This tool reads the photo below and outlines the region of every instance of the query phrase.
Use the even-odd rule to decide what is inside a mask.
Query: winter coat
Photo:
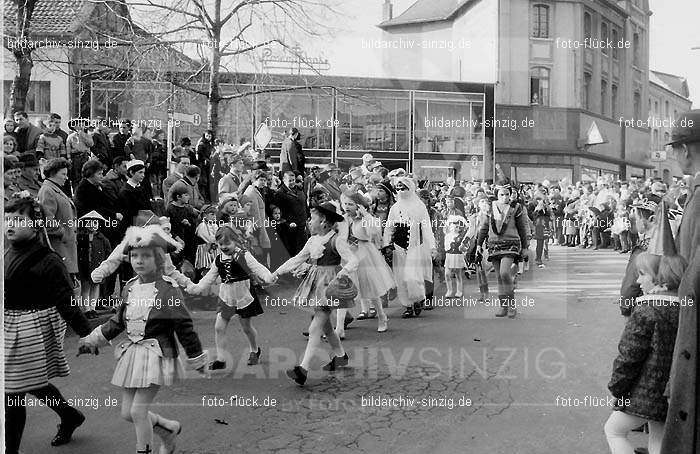
[[[190,196],[189,205],[198,210],[202,208],[205,203],[205,201],[199,190],[198,186],[193,184],[187,177],[183,177],[178,181],[171,186],[167,195],[167,202],[169,203],[173,201],[172,194],[175,188],[184,187],[186,188]]]
[[[266,216],[265,211],[266,205],[263,196],[256,186],[251,185],[245,190],[244,194],[252,199],[253,203],[250,212],[250,216],[253,218],[255,234],[262,249],[270,249],[270,242],[266,228]]]
[[[684,210],[681,226],[677,237],[678,253],[688,261],[689,265],[680,284],[678,295],[682,301],[693,301],[693,305],[687,304],[680,309],[678,333],[675,347],[673,368],[669,382],[670,401],[662,448],[663,454],[697,454],[700,450],[700,396],[697,390],[697,382],[699,375],[698,364],[698,325],[697,306],[700,293],[700,255],[697,251],[700,245],[700,173],[697,173],[690,185],[690,191]]]
[[[280,163],[282,172],[289,170],[295,171],[304,174],[305,170],[305,157],[302,151],[301,145],[296,141],[286,137],[282,144],[280,155]]]
[[[614,361],[612,375],[608,388],[616,398],[629,399],[629,404],[624,407],[623,412],[647,419],[661,422],[665,420],[668,407],[664,393],[669,376],[673,354],[673,347],[678,325],[679,300],[676,296],[654,295],[646,295],[637,299],[637,306],[627,322],[618,346],[619,354]]]
[[[46,214],[46,228],[52,248],[62,257],[69,274],[78,273],[77,253],[76,224],[77,219],[76,208],[73,202],[62,190],[57,184],[48,179],[43,182],[38,194],[38,199]]]
[[[112,250],[109,240],[99,231],[93,233],[91,236],[89,232],[81,230],[77,233],[78,255],[78,264],[81,280],[90,281],[91,272],[99,266],[110,254]]]

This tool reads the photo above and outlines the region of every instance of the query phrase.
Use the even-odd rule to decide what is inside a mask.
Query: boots
[[[494,315],[497,317],[505,317],[508,313],[508,300],[506,295],[499,295],[498,298],[498,302],[499,300],[500,307],[499,311]]]
[[[513,319],[516,317],[517,313],[517,303],[515,298],[514,295],[509,295],[508,298],[508,307],[507,311],[508,315],[508,318]]]

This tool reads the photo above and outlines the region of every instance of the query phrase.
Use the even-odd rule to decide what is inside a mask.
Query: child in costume
[[[258,262],[249,251],[242,246],[241,232],[237,230],[234,224],[230,223],[218,228],[215,237],[218,246],[219,254],[211,264],[209,270],[199,283],[188,286],[186,291],[191,294],[202,294],[216,282],[217,278],[221,278],[221,284],[219,288],[219,306],[215,324],[216,358],[208,367],[212,370],[221,370],[226,368],[225,353],[223,346],[223,341],[229,322],[233,316],[237,315],[242,328],[248,339],[250,348],[248,365],[257,365],[262,351],[257,344],[257,332],[252,325],[252,318],[263,313],[263,309],[252,287],[251,278],[255,276],[268,283],[273,283],[275,280],[269,270]]]
[[[370,305],[374,306],[378,315],[378,332],[385,332],[388,328],[387,324],[388,318],[379,299],[395,286],[393,274],[379,251],[381,243],[381,224],[379,219],[368,213],[370,201],[358,192],[346,192],[341,195],[341,201],[345,214],[345,223],[341,224],[348,232],[340,232],[346,237],[352,251],[356,255],[359,265],[356,273],[358,285],[358,290],[362,311],[363,318],[368,318],[367,310]],[[336,330],[341,340],[344,338],[344,320],[347,309],[338,309],[337,316]]]
[[[112,249],[109,241],[103,233],[98,230],[101,222],[106,223],[106,219],[94,210],[79,218],[77,237],[78,266],[81,282],[81,291],[82,305],[87,309],[85,314],[88,319],[93,319],[98,317],[96,310],[96,303],[100,296],[100,285],[93,283],[90,277],[91,272],[98,267],[101,262],[109,255]]]
[[[182,424],[150,411],[160,386],[169,386],[186,374],[179,359],[176,338],[185,350],[189,368],[203,371],[207,360],[207,356],[193,327],[192,319],[184,303],[183,295],[174,279],[164,274],[166,252],[175,251],[180,245],[167,235],[159,225],[150,225],[145,227],[131,227],[127,230],[125,240],[127,253],[136,276],[127,283],[122,293],[123,301],[115,315],[80,341],[80,353],[97,353],[99,347],[106,345],[125,330],[128,337],[116,347],[117,362],[111,383],[122,388],[122,417],[135,425],[136,435],[136,453],[141,454],[152,453],[154,432],[161,440],[160,454],[172,454],[175,449],[175,439],[182,429]]]
[[[464,253],[469,239],[467,236],[467,222],[461,215],[449,215],[444,229],[445,233],[444,243],[446,252],[445,265],[445,276],[447,291],[444,298],[450,298],[454,297],[461,298],[463,295],[463,280],[462,278],[463,270],[466,266]]]
[[[196,230],[197,241],[201,243],[197,245],[195,261],[195,268],[198,276],[203,276],[204,274],[216,257],[217,245],[215,237],[218,226],[216,219],[216,207],[209,205],[202,208],[202,219]]]
[[[29,196],[10,200],[5,206],[5,221],[3,225],[6,249],[4,263],[4,335],[5,453],[18,454],[26,419],[25,396],[30,393],[61,417],[58,431],[51,442],[52,447],[70,443],[72,433],[85,421],[85,416],[68,402],[50,381],[55,378],[69,376],[70,370],[63,348],[63,343],[67,322],[79,336],[87,336],[90,332],[88,321],[78,306],[72,304],[73,284],[61,257],[51,249],[43,225],[46,221],[44,210],[38,202]]]
[[[332,360],[322,368],[332,372],[336,367],[348,365],[349,359],[340,340],[332,326],[330,316],[333,308],[347,309],[354,306],[354,300],[342,299],[331,300],[327,297],[326,290],[330,284],[343,276],[344,280],[357,270],[359,262],[347,244],[339,235],[336,229],[336,224],[344,220],[339,207],[332,202],[326,202],[312,208],[309,229],[312,235],[307,241],[304,247],[296,256],[291,258],[274,272],[274,276],[292,272],[309,261],[310,268],[294,295],[294,303],[312,305],[314,309],[314,316],[309,327],[309,338],[301,364],[287,371],[287,375],[299,385],[304,385],[314,356],[321,345],[322,335],[326,335],[333,352]]]

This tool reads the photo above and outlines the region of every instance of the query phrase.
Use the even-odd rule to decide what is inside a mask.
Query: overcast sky
[[[694,108],[700,108],[700,49],[691,50],[692,47],[700,47],[700,33],[698,23],[700,16],[700,0],[650,0],[650,8],[653,13],[650,19],[650,69],[682,76],[688,79],[691,100]]]

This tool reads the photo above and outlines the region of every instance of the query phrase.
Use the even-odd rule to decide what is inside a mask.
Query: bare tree
[[[29,88],[31,75],[34,64],[32,57],[33,52],[37,47],[22,44],[32,40],[30,29],[32,18],[37,0],[12,0],[17,9],[16,20],[14,27],[5,27],[6,30],[4,34],[3,45],[7,49],[13,54],[18,69],[13,80],[10,94],[11,100],[10,110],[13,112],[18,111],[25,110],[26,98]]]

